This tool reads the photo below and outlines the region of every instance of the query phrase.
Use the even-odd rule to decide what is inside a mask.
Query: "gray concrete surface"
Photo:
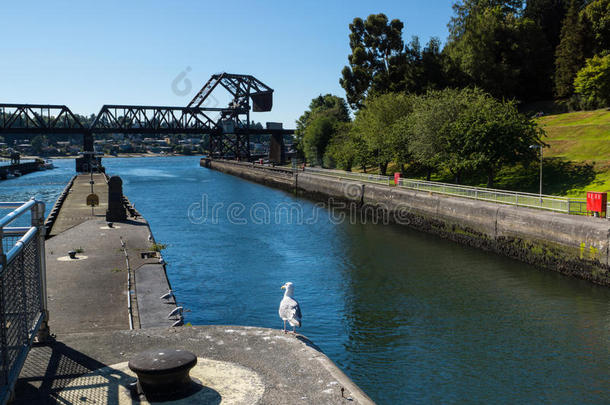
[[[108,199],[108,191],[105,174],[93,174],[93,192],[98,195],[100,205],[93,210],[93,214],[90,206],[86,206],[86,198],[91,192],[91,186],[89,182],[91,177],[89,174],[82,174],[77,176],[74,181],[67,197],[64,202],[51,231],[51,236],[56,235],[81,223],[93,219],[104,219],[107,207]]]
[[[121,374],[121,367],[117,366],[112,379],[98,375],[94,378],[77,379],[82,375],[103,367],[124,363],[140,351],[151,349],[174,348],[188,350],[200,357],[247,370],[261,380],[264,390],[260,399],[253,398],[243,403],[277,404],[301,403],[308,404],[372,404],[371,400],[312,343],[305,336],[286,334],[279,330],[231,326],[213,326],[185,327],[177,328],[155,328],[130,331],[119,331],[75,333],[62,336],[61,340],[50,345],[35,347],[28,358],[16,388],[16,404],[66,403],[118,403],[119,390],[116,385],[132,382],[132,378]],[[224,382],[238,390],[243,383],[237,374],[226,374]],[[344,387],[344,398],[340,395]]]
[[[135,276],[136,294],[138,305],[138,313],[141,328],[147,328],[165,326],[170,326],[179,319],[175,316],[169,319],[168,314],[176,308],[175,299],[160,299],[161,296],[168,292],[169,283],[164,266],[159,264],[145,264],[135,270]]]
[[[154,296],[146,297],[146,302],[139,303],[135,294],[137,306],[133,309],[137,316],[137,309],[146,315],[147,324],[159,326],[164,325],[171,325],[172,321],[167,319],[167,312],[163,315],[148,310],[147,305],[160,297],[159,291],[169,289],[163,266],[158,264],[158,258],[145,259],[140,256],[143,251],[149,251],[151,244],[148,240],[149,227],[143,219],[129,221],[124,223],[115,223],[113,228],[108,228],[105,221],[96,219],[83,222],[53,237],[46,242],[48,296],[51,331],[59,336],[68,333],[95,330],[112,330],[129,329],[127,277],[127,263],[121,242],[124,242],[132,272],[137,272],[143,265],[152,266],[153,271],[143,272],[139,278],[146,285],[150,277],[155,280],[157,288],[154,292]],[[82,248],[82,253],[77,254],[78,259],[74,260],[67,258],[68,251]],[[163,303],[164,307],[169,313],[176,305]],[[135,328],[140,327],[136,315]],[[161,284],[162,278],[166,281],[166,285]],[[132,296],[136,288],[132,286]],[[153,319],[158,316],[156,323]]]

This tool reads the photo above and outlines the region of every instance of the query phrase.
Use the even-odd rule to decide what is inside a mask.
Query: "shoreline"
[[[100,155],[100,157],[104,159],[111,158],[124,158],[147,157],[185,157],[189,156],[202,158],[206,154],[192,154],[188,155],[184,154],[165,154],[143,153],[127,153],[129,154],[107,155]],[[36,156],[25,156],[21,159],[33,159],[37,158],[42,159],[58,160],[61,159],[76,159],[82,155],[73,155],[71,156],[48,156],[44,157]]]

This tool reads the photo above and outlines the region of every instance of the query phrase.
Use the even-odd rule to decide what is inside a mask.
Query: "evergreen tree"
[[[556,49],[555,70],[555,93],[558,98],[567,98],[573,95],[574,91],[573,83],[577,73],[583,66],[585,61],[587,45],[586,42],[586,33],[580,13],[583,4],[583,0],[571,0],[569,7],[563,22],[560,38],[560,42]]]
[[[560,41],[561,30],[562,22],[565,18],[568,2],[567,0],[528,0],[523,16],[533,21],[540,29],[544,33],[544,38],[539,40],[545,44],[538,51],[539,64],[537,68],[538,74],[537,80],[539,81],[541,91],[540,98],[548,99],[552,97],[554,84],[553,78],[555,70],[555,51]]]
[[[568,0],[528,0],[524,12],[524,17],[529,18],[535,22],[542,30],[548,43],[553,50],[559,45],[561,32],[562,22],[564,20],[568,6]]]
[[[542,78],[546,73],[543,68],[544,64],[541,58],[548,48],[540,28],[531,19],[522,17],[522,10],[519,1],[466,0],[454,6],[456,14],[449,25],[450,37],[445,52],[452,62],[449,66],[455,66],[463,73],[465,80],[461,85],[481,87],[496,97],[518,98],[525,100],[538,99],[544,91],[544,82]]]
[[[350,46],[352,53],[348,56],[349,66],[344,67],[340,81],[341,86],[345,89],[348,103],[354,109],[359,109],[363,104],[366,97],[370,94],[382,94],[392,91],[404,91],[404,73],[405,61],[404,44],[402,37],[403,23],[397,19],[389,21],[385,14],[371,14],[364,21],[360,18],[355,18],[350,26]]]

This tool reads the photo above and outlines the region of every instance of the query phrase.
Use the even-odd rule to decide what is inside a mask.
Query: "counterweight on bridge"
[[[264,112],[271,111],[273,103],[272,104],[273,89],[251,75],[222,73],[218,74],[214,74],[191,101],[187,107],[201,107],[219,84],[227,90],[234,98],[231,108],[244,108],[249,105],[249,98],[253,103],[253,112]]]

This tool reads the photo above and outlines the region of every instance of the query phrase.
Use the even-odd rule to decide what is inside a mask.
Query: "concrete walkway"
[[[189,350],[198,356],[198,364],[203,367],[196,376],[207,389],[216,395],[210,400],[197,401],[192,398],[170,403],[262,404],[372,404],[371,400],[313,344],[303,336],[286,334],[279,330],[230,326],[206,326],[194,327],[185,326],[177,328],[158,328],[123,331],[71,334],[62,337],[61,342],[34,348],[27,361],[16,390],[16,404],[62,403],[67,404],[107,404],[140,403],[129,398],[126,386],[136,380],[124,363],[142,350],[170,348]]]
[[[107,208],[108,196],[108,189],[105,174],[93,174],[93,192],[98,195],[100,205],[94,208],[93,213],[90,206],[86,206],[86,198],[91,192],[91,186],[90,181],[92,177],[88,174],[81,174],[76,177],[67,197],[63,204],[61,209],[51,231],[51,236],[57,235],[81,223],[91,219],[104,219]]]
[[[110,229],[105,221],[95,219],[83,222],[49,239],[46,243],[48,296],[51,331],[59,336],[69,333],[97,330],[116,330],[129,329],[128,297],[131,293],[134,317],[134,327],[139,329],[141,321],[145,323],[144,327],[159,326],[170,326],[176,319],[168,319],[167,314],[176,307],[172,300],[162,300],[158,298],[169,290],[169,285],[163,266],[159,264],[159,257],[143,258],[142,253],[151,252],[151,242],[147,241],[150,231],[147,222],[141,219],[115,224]],[[127,263],[122,243],[123,242],[129,258],[132,285],[129,292],[127,287],[128,281]],[[71,250],[78,250],[77,259],[70,259],[67,254]],[[141,297],[146,302],[140,303],[137,297]],[[134,275],[137,280],[138,284],[134,283]]]

